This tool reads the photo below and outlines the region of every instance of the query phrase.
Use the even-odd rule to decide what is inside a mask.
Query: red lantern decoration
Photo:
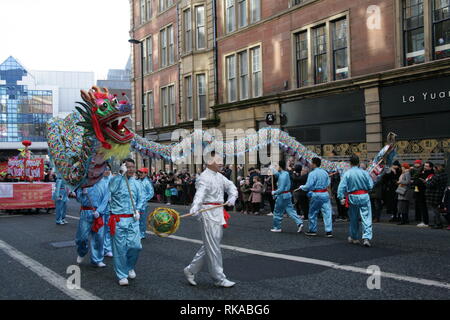
[[[31,141],[27,140],[23,140],[22,143],[25,147],[29,147],[32,143]]]

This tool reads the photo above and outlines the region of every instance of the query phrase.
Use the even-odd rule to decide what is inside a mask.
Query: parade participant
[[[275,198],[275,203],[273,219],[273,228],[269,231],[276,232],[281,232],[281,225],[283,218],[284,211],[286,212],[290,218],[294,220],[297,226],[297,232],[300,233],[303,227],[303,221],[298,215],[292,204],[291,183],[290,176],[286,169],[286,164],[285,160],[280,160],[279,163],[278,169],[276,172],[273,168],[274,174],[277,178],[277,189],[272,191],[272,194]]]
[[[56,224],[58,225],[62,225],[67,224],[66,220],[65,219],[67,209],[66,206],[68,199],[68,190],[64,181],[61,177],[58,177],[56,182],[55,191],[52,198],[55,202],[56,210]]]
[[[327,172],[320,168],[321,164],[321,159],[316,157],[312,159],[312,170],[309,174],[305,185],[300,186],[300,189],[307,192],[311,192],[311,196],[308,215],[309,221],[309,231],[304,234],[310,236],[317,236],[317,214],[321,210],[325,227],[326,237],[332,238],[332,212],[329,194],[327,189],[330,184],[330,178]]]
[[[143,207],[141,184],[134,178],[135,170],[136,172],[134,159],[125,159],[120,169],[121,174],[112,178],[109,185],[111,196],[110,208],[111,212],[109,224],[112,242],[112,247],[114,267],[115,272],[119,280],[119,285],[125,286],[129,284],[128,279],[136,279],[135,267],[142,247],[139,226],[140,214],[138,208]]]
[[[238,193],[236,186],[233,183],[220,173],[222,164],[222,159],[212,151],[206,170],[196,179],[196,191],[192,207],[190,211],[201,223],[203,244],[194,257],[191,263],[184,269],[184,273],[188,281],[191,285],[196,285],[195,276],[202,268],[206,260],[211,277],[215,280],[215,285],[221,287],[233,287],[235,283],[227,279],[223,271],[222,256],[220,244],[223,234],[223,227],[226,223],[224,216],[224,208],[218,208],[201,213],[196,213],[202,209],[209,208],[216,205],[223,204],[225,191],[228,195],[227,206],[234,206]]]
[[[110,164],[107,164],[107,166],[103,175],[103,177],[101,181],[105,184],[106,184],[106,188],[108,195],[109,200],[103,216],[104,224],[104,255],[107,257],[111,257],[113,256],[112,252],[111,239],[110,232],[108,224],[109,223],[110,211],[110,198],[109,183],[113,177],[111,173],[111,168]]]
[[[373,181],[368,172],[359,168],[359,158],[354,154],[350,159],[351,169],[345,172],[338,187],[338,197],[341,201],[341,204],[346,205],[349,209],[348,211],[350,220],[348,243],[359,244],[359,218],[361,218],[363,236],[363,245],[367,247],[371,246],[370,241],[372,238],[372,213],[369,192],[373,187]]]
[[[148,168],[142,168],[138,170],[139,180],[140,181],[143,193],[142,192],[143,202],[143,207],[139,209],[142,213],[140,219],[140,231],[141,239],[145,239],[146,235],[146,223],[149,209],[148,202],[153,198],[154,194],[154,190],[153,185],[148,176]]]
[[[103,215],[105,214],[109,199],[109,194],[107,190],[107,186],[104,182],[100,181],[91,187],[77,189],[76,194],[76,199],[81,205],[80,218],[76,236],[76,241],[78,255],[77,259],[77,263],[81,265],[90,248],[91,254],[91,263],[98,267],[103,267],[107,266],[103,263],[104,253],[104,228]]]

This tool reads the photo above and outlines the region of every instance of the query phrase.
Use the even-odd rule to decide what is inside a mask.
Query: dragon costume
[[[203,142],[203,146],[222,149],[225,156],[241,156],[246,153],[263,148],[273,144],[277,145],[286,152],[304,163],[310,163],[313,157],[320,157],[285,132],[275,128],[262,128],[256,133],[231,142],[216,142],[211,133],[200,130],[196,130],[181,141],[170,145],[163,145],[143,138],[127,127],[127,122],[131,119],[132,105],[123,93],[123,100],[119,100],[116,95],[111,95],[106,88],[101,89],[94,85],[88,92],[81,90],[81,97],[84,102],[78,102],[76,110],[63,119],[53,118],[47,122],[47,135],[50,157],[56,171],[72,189],[91,186],[101,179],[106,166],[106,161],[112,158],[121,160],[125,158],[132,152],[138,152],[144,157],[174,161],[188,157],[193,149],[192,142],[199,139]],[[395,152],[395,134],[389,134],[388,143],[373,160],[367,169],[375,180],[382,174],[384,165],[391,165]],[[322,167],[329,172],[343,172],[351,167],[346,162],[335,162],[322,159]],[[211,141],[205,145],[204,141]]]

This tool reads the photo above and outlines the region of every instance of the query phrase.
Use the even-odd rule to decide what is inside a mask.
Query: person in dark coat
[[[415,219],[417,223],[417,227],[427,227],[429,223],[428,211],[426,203],[426,194],[425,196],[426,188],[426,184],[420,179],[426,179],[432,172],[428,166],[426,171],[424,167],[421,160],[416,160],[414,163],[414,167],[412,170],[411,168],[412,187],[414,191],[415,215]]]
[[[397,189],[397,181],[399,180],[401,173],[400,165],[399,161],[394,161],[394,162],[389,172],[383,175],[382,179],[383,181],[383,193],[385,197],[385,201],[387,209],[387,214],[392,215],[392,217],[388,222],[400,222],[398,215],[397,204],[398,200],[396,191]]]
[[[445,165],[437,165],[436,167],[435,174],[431,176],[424,180],[427,189],[426,190],[427,206],[428,204],[429,211],[433,212],[434,216],[433,218],[434,222],[433,229],[443,229],[442,217],[439,211],[439,205],[441,205],[443,200],[445,190],[447,186],[448,175],[445,171]]]

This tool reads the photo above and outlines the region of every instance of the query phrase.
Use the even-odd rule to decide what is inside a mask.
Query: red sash
[[[358,190],[351,192],[346,195],[345,202],[345,207],[348,208],[349,208],[350,203],[349,202],[349,194],[355,195],[368,194],[368,191],[366,190]]]
[[[113,236],[115,235],[116,227],[116,223],[120,221],[120,218],[129,218],[134,216],[131,214],[111,214],[109,220],[108,225],[110,229],[110,233],[112,237]]]
[[[328,192],[328,190],[326,189],[317,189],[319,190],[314,190],[311,192],[321,193]]]
[[[223,226],[223,228],[228,228],[228,221],[230,217],[229,213],[225,210],[225,208],[223,209],[224,213],[224,218],[226,222]],[[203,203],[203,205],[221,205],[224,203]]]

